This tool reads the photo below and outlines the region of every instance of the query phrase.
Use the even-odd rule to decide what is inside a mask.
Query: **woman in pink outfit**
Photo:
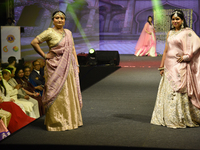
[[[200,125],[200,81],[199,83],[200,75],[200,39],[192,29],[188,28],[185,20],[183,12],[180,10],[174,10],[171,16],[172,27],[168,33],[165,48],[160,66],[158,70],[160,71],[161,79],[160,84],[158,90],[156,102],[151,121],[152,124],[166,126],[170,128],[177,128],[196,127]]]
[[[151,16],[148,16],[148,18],[147,22],[144,27],[139,38],[135,48],[136,49],[135,54],[137,56],[143,56],[147,55],[152,57],[156,57],[157,56],[156,49],[156,40],[155,31],[152,21],[153,20]]]

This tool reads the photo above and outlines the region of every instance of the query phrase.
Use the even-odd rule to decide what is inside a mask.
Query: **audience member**
[[[13,88],[17,88],[15,87],[20,86],[20,88],[18,90],[18,95],[17,95],[19,99],[24,99],[29,101],[33,103],[34,104],[33,109],[35,113],[37,119],[38,118],[40,117],[39,113],[39,109],[38,102],[37,100],[31,97],[28,96],[30,95],[27,95],[25,91],[22,89],[22,85],[17,83],[17,82],[14,77],[10,76],[12,77],[8,80],[8,84],[10,84]],[[13,71],[12,68],[6,68],[12,72]]]
[[[34,82],[32,78],[30,78],[30,76],[31,70],[29,66],[25,66],[24,69],[24,78],[29,82],[35,87],[35,92],[41,93],[39,94],[42,95],[41,92],[42,94],[43,88],[43,86],[42,85],[38,85]]]
[[[22,86],[18,84],[18,85],[14,87],[16,88],[14,88],[8,84],[8,80],[9,81],[11,77],[11,73],[10,70],[6,69],[3,69],[2,73],[3,77],[3,83],[5,87],[7,95],[8,93],[9,95],[13,100],[14,98],[14,102],[17,104],[19,103],[23,105],[24,108],[27,115],[33,118],[37,118],[36,117],[35,113],[33,109],[34,104],[31,102],[27,100],[22,98],[18,99],[17,95],[18,93],[18,91],[21,87]],[[37,112],[36,113],[37,115]]]
[[[26,92],[26,94],[33,98],[37,100],[39,105],[40,116],[44,115],[44,109],[42,101],[42,98],[39,93],[35,92],[35,87],[29,82],[28,82],[24,76],[24,73],[23,68],[17,68],[15,76],[15,81],[16,79],[17,83],[22,85],[22,89]]]
[[[40,62],[36,60],[32,62],[33,66],[33,70],[30,75],[30,77],[36,84],[37,86],[41,85],[40,86],[44,87],[45,82],[44,75],[40,70],[41,69]],[[43,89],[40,93],[41,93],[42,96],[42,93]]]
[[[32,72],[33,68],[32,62],[25,62],[24,65],[24,67],[29,67],[30,68],[30,72]]]
[[[45,59],[41,58],[38,58],[37,61],[39,61],[40,65],[40,70],[41,74],[45,75],[44,74],[44,70],[45,64]],[[43,75],[43,77],[44,77],[44,76]]]

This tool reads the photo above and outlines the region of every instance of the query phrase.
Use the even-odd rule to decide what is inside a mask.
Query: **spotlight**
[[[89,56],[88,54],[89,60],[89,65],[96,65],[97,63],[95,50],[92,48],[89,50]]]
[[[95,51],[92,47],[89,51],[89,54],[94,54],[95,52]]]

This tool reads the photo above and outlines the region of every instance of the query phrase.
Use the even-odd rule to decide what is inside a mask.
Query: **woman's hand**
[[[18,90],[23,86],[21,84],[17,84],[14,88]]]
[[[164,70],[160,70],[160,75],[162,76],[164,74]]]
[[[28,100],[29,100],[29,96],[27,95],[25,95],[24,98]]]
[[[12,97],[10,100],[11,102],[15,102],[15,101]]]
[[[35,89],[42,91],[43,89],[44,88],[40,85],[38,86],[36,86]]]
[[[38,97],[39,95],[40,94],[34,91],[33,96]]]
[[[57,55],[51,51],[46,54],[44,55],[46,55],[45,59],[51,59],[55,57]]]

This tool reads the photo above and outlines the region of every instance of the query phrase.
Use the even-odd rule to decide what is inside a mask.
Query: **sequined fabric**
[[[170,82],[171,86],[174,90],[175,91],[183,93],[187,92],[188,96],[192,99],[190,99],[193,105],[194,105],[200,109],[200,56],[200,39],[192,29],[186,28],[184,29],[179,30],[181,31],[170,31],[169,36],[167,40],[168,46],[168,51],[167,51],[164,64],[166,73],[165,75]],[[176,61],[182,56],[186,56],[183,58],[187,58],[188,59],[180,63]]]
[[[48,29],[44,31],[39,35],[35,37],[39,40],[40,44],[41,43],[45,41],[47,42],[47,44],[49,47],[50,48],[57,46],[63,37],[63,34],[62,34],[56,30],[52,28],[48,28]]]
[[[200,110],[197,108],[189,101],[187,93],[185,93],[175,92],[172,88],[169,82],[165,76],[161,78],[161,79],[158,90],[157,97],[156,101],[151,120],[151,124],[158,125],[166,126],[170,128],[182,128],[191,127],[195,127],[199,126],[200,122]]]
[[[167,40],[168,47],[165,59],[164,66],[164,75],[161,79],[158,91],[157,96],[156,102],[151,121],[152,124],[166,126],[170,128],[178,128],[195,127],[200,124],[200,109],[199,104],[200,95],[199,93],[200,83],[198,80],[200,76],[199,74],[199,68],[194,67],[194,65],[199,66],[200,58],[199,54],[200,42],[199,37],[195,34],[193,30],[188,28],[184,28],[177,32],[173,31],[169,31],[169,36]],[[187,54],[187,61],[180,62],[182,63],[177,62],[178,58]],[[197,68],[198,72],[194,72]]]

